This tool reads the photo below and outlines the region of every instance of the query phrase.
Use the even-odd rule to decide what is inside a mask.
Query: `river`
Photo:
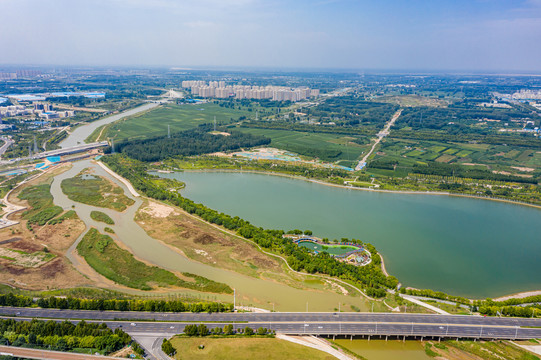
[[[95,130],[101,126],[120,120],[125,117],[134,115],[139,113],[153,108],[160,105],[156,103],[148,103],[126,111],[121,113],[105,117],[99,120],[78,127],[65,139],[59,143],[60,147],[64,149],[65,148],[73,147],[85,143],[85,139],[92,134]]]
[[[340,302],[354,305],[362,309],[366,309],[365,300],[330,292],[310,291],[297,289],[269,280],[264,280],[243,275],[194,261],[174,251],[164,244],[150,237],[134,220],[135,211],[142,205],[142,200],[131,195],[125,186],[106,172],[95,163],[88,160],[73,162],[73,168],[55,177],[51,185],[51,193],[54,199],[54,203],[62,207],[66,210],[73,209],[85,224],[87,230],[92,226],[104,233],[104,227],[108,226],[114,229],[116,235],[111,235],[115,240],[123,243],[135,256],[148,262],[173,271],[188,272],[203,276],[219,282],[225,283],[236,289],[237,295],[237,305],[253,306],[273,309],[273,303],[276,310],[285,311],[305,311],[308,303],[309,311],[332,311]],[[124,189],[125,195],[135,200],[135,204],[130,207],[122,213],[113,210],[87,205],[70,200],[61,190],[60,184],[63,179],[74,177],[84,168],[91,168],[95,174],[109,179]],[[98,210],[104,212],[114,220],[115,225],[107,225],[89,218],[91,210]],[[78,259],[73,256],[73,252],[83,235],[81,235],[67,252],[68,259],[77,267]],[[233,295],[216,296],[222,300],[233,302]]]
[[[249,173],[219,172],[180,172],[158,175],[182,180],[187,183],[183,196],[222,212],[243,218],[258,226],[277,229],[310,229],[318,237],[339,238],[344,237],[360,239],[373,244],[384,256],[387,271],[407,286],[445,291],[452,294],[478,298],[493,297],[517,292],[541,289],[541,210],[530,207],[481,199],[431,195],[372,192],[332,187],[306,181],[277,176]]]

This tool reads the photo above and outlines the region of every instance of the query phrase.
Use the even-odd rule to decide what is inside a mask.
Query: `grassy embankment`
[[[172,345],[177,349],[176,359],[189,360],[203,359],[207,360],[220,359],[239,359],[237,360],[250,359],[275,360],[282,359],[300,359],[329,360],[334,359],[334,357],[321,351],[306,347],[301,345],[288,342],[284,340],[269,338],[197,338],[175,337],[171,340]],[[200,349],[201,344],[204,348]]]
[[[123,211],[128,207],[134,204],[134,200],[127,197],[124,193],[123,189],[115,184],[101,177],[94,175],[88,175],[84,170],[75,177],[63,180],[61,184],[62,190],[71,200],[94,206],[109,208],[118,211]]]
[[[150,290],[157,287],[179,287],[192,289],[201,291],[223,293],[232,293],[232,289],[227,286],[193,274],[183,273],[184,280],[180,278],[171,272],[154,266],[149,266],[134,258],[133,254],[127,251],[122,249],[107,235],[100,234],[97,229],[92,228],[85,235],[77,247],[79,254],[84,257],[88,264],[99,273],[109,279],[127,287],[144,290]]]
[[[115,223],[113,219],[112,219],[106,214],[100,211],[91,211],[90,216],[93,220],[105,223],[109,225],[114,225]]]

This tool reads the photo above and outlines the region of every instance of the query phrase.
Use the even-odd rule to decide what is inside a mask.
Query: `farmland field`
[[[105,135],[100,138],[113,138],[116,140],[143,138],[165,135],[167,133],[169,124],[171,132],[176,132],[191,129],[203,124],[213,122],[215,116],[218,124],[227,124],[238,119],[242,116],[250,117],[253,113],[244,108],[241,110],[222,107],[214,103],[205,103],[203,104],[165,105],[157,108],[151,111],[127,118],[108,126],[104,131]]]
[[[270,146],[277,148],[291,151],[309,157],[317,157],[323,160],[329,161],[346,160],[357,160],[363,152],[368,147],[360,145],[351,141],[354,137],[337,134],[317,133],[302,132],[286,130],[260,129],[253,128],[239,128],[239,130],[256,135],[263,135],[272,138]]]

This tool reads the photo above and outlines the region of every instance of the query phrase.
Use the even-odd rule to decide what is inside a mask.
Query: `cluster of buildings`
[[[55,111],[52,105],[47,103],[34,103],[33,108],[29,108],[23,105],[13,105],[0,107],[0,118],[5,117],[25,116],[36,115],[40,117],[48,120],[69,117],[76,115],[74,111],[63,110],[59,110]]]
[[[294,102],[306,99],[311,97],[315,97],[319,96],[319,90],[306,87],[293,88],[278,86],[261,86],[239,85],[226,85],[225,81],[212,81],[208,82],[195,80],[196,81],[183,81],[181,85],[186,89],[190,89],[193,96],[197,96],[205,98],[214,98],[257,99],[271,99],[275,101],[290,101]]]
[[[521,90],[512,94],[512,99],[519,100],[541,100],[541,90]]]
[[[52,105],[47,103],[34,103],[33,113],[38,115],[40,117],[48,120],[53,119],[70,117],[75,115],[75,111],[67,110],[57,110],[55,111]]]
[[[34,70],[20,69],[22,70],[18,70],[10,72],[0,72],[0,81],[11,80],[23,78],[31,78],[36,77],[42,74],[41,71]]]

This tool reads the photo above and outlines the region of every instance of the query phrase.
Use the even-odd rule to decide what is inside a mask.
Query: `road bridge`
[[[503,318],[459,315],[403,314],[389,313],[214,313],[164,313],[142,312],[94,311],[25,308],[1,307],[0,314],[4,316],[15,316],[19,319],[44,318],[77,322],[81,319],[104,322],[111,328],[121,327],[129,334],[167,336],[182,332],[185,325],[193,323],[205,323],[209,328],[220,327],[231,323],[235,329],[242,329],[248,326],[255,329],[263,327],[285,334],[296,335],[349,336],[377,336],[453,338],[493,339],[522,339],[541,338],[541,319],[519,318]]]

